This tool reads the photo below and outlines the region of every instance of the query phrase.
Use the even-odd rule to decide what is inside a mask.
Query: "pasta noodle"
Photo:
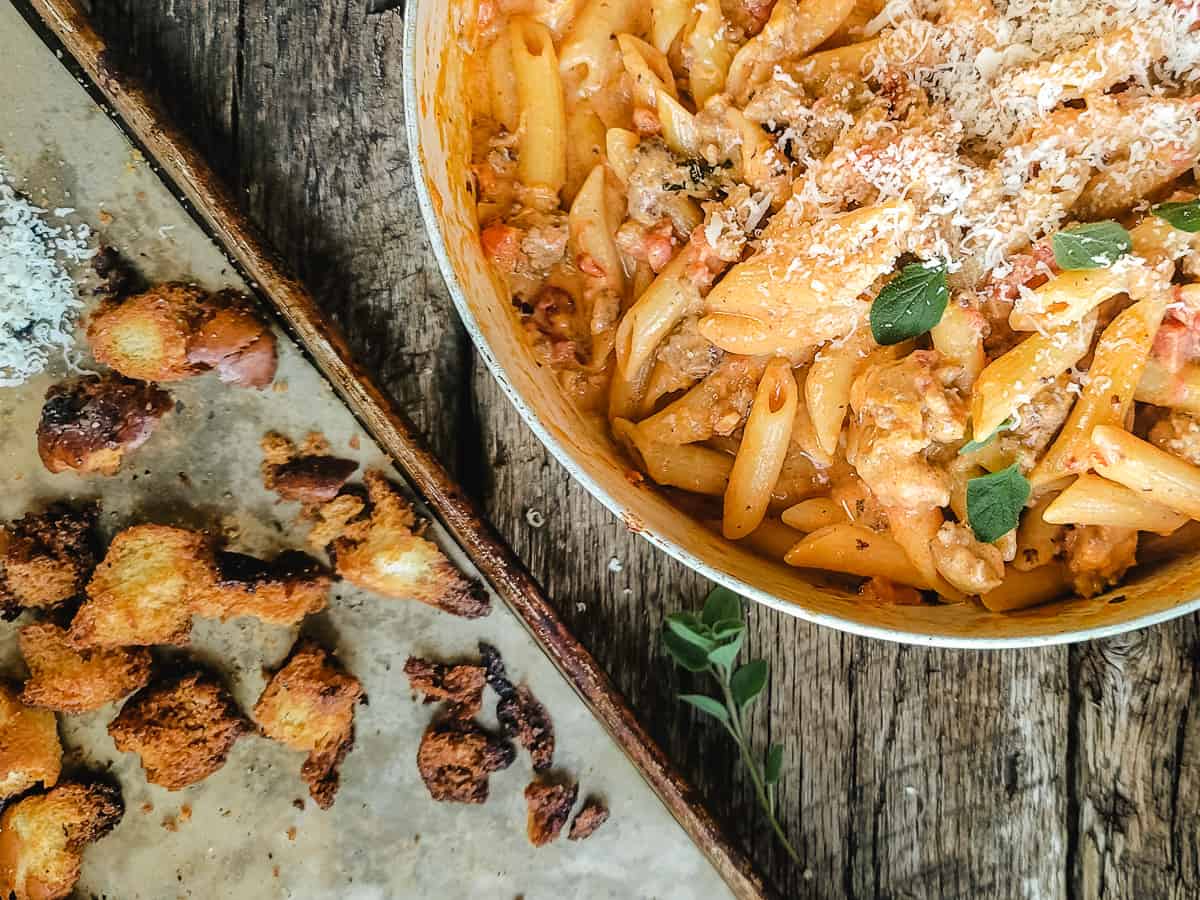
[[[1187,518],[1131,489],[1089,473],[1081,476],[1042,511],[1044,522],[1059,525],[1076,524],[1121,527],[1167,535],[1186,523]]]
[[[548,29],[530,20],[514,19],[509,29],[512,46],[513,67],[520,110],[520,129],[521,139],[518,164],[521,181],[527,185],[539,185],[558,192],[566,181],[566,123],[564,99],[553,44]]]
[[[1099,475],[1123,485],[1145,498],[1193,519],[1200,519],[1200,468],[1186,462],[1119,428],[1100,424],[1092,434],[1093,451],[1091,462]]]

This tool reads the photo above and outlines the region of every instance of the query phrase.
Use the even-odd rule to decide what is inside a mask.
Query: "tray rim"
[[[703,806],[699,792],[682,776],[642,726],[630,706],[586,648],[568,631],[534,577],[425,445],[415,429],[355,360],[337,326],[320,310],[313,297],[262,238],[214,171],[138,80],[122,72],[110,61],[108,47],[73,0],[10,0],[42,40],[65,66],[77,68],[84,76],[83,88],[108,102],[110,118],[144,154],[184,208],[235,267],[261,301],[268,305],[300,348],[397,467],[563,677],[613,739],[657,797],[738,898],[765,898],[769,890],[750,860]],[[407,56],[409,22],[416,18],[407,15],[404,30]],[[424,200],[423,182],[417,191]]]

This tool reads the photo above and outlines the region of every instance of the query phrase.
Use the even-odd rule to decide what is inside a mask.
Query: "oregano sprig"
[[[720,686],[720,696],[713,697],[702,694],[681,694],[678,699],[719,721],[737,744],[741,757],[749,772],[757,796],[774,832],[793,862],[800,864],[799,856],[785,834],[776,816],[775,790],[781,775],[783,756],[783,745],[771,744],[764,762],[756,756],[750,746],[743,718],[744,712],[766,687],[769,667],[765,660],[755,660],[737,667],[736,660],[745,636],[740,596],[726,588],[718,587],[708,595],[700,616],[689,613],[677,613],[667,616],[663,634],[663,645],[668,654],[677,664],[691,672],[708,672]]]

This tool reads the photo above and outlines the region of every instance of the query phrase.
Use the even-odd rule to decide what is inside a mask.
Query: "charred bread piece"
[[[492,645],[480,641],[479,647],[487,677],[487,682],[500,697],[497,706],[497,716],[505,737],[514,738],[530,753],[533,767],[537,771],[545,771],[551,767],[555,748],[555,739],[552,722],[545,708],[525,685],[516,686],[509,680],[499,651]]]
[[[190,339],[187,352],[188,361],[199,368],[215,370],[220,381],[242,387],[263,388],[273,382],[277,366],[276,339],[269,327],[258,315],[250,301],[233,291],[221,291],[205,306],[205,316]]]
[[[118,750],[139,754],[148,782],[175,791],[203,780],[221,768],[237,740],[252,729],[220,682],[206,672],[192,672],[142,690],[127,702],[108,729]]]
[[[198,615],[225,620],[241,616],[252,616],[269,623],[293,626],[309,614],[318,612],[326,607],[332,579],[331,573],[315,559],[300,551],[287,550],[268,562],[237,552],[219,551],[215,554],[215,576],[213,581],[202,586],[194,595],[192,608]]]
[[[511,744],[486,732],[473,721],[451,718],[430,725],[424,733],[417,754],[418,770],[432,798],[437,801],[482,804],[488,799],[490,773],[508,768],[515,759],[515,750]]]
[[[158,644],[186,644],[190,635],[193,597],[210,588],[214,578],[214,565],[211,547],[203,535],[188,530],[158,525],[138,525],[126,529],[117,534],[86,588],[86,600],[75,616],[69,631],[71,641],[77,648],[140,646]]]
[[[145,381],[169,382],[190,377],[199,371],[198,366],[188,359],[188,349],[193,335],[204,318],[208,292],[196,286],[179,283],[163,283],[133,296],[104,302],[88,320],[87,335],[95,358],[125,376]]]
[[[68,380],[53,386],[47,391],[37,432],[38,451],[45,468],[53,474],[68,470],[106,475],[115,475],[127,453],[139,447],[149,439],[163,415],[173,407],[171,396],[154,385],[109,373],[101,376],[91,375]]]
[[[589,797],[571,822],[568,836],[569,840],[576,841],[588,838],[602,825],[608,820],[610,814],[606,805],[596,797]]]
[[[469,665],[448,665],[415,657],[409,657],[403,668],[412,689],[425,695],[425,703],[440,701],[448,702],[454,715],[461,718],[470,718],[478,713],[482,704],[482,694],[485,683],[485,672],[481,666]]]
[[[527,786],[524,793],[527,805],[527,832],[530,842],[536,847],[541,847],[557,838],[568,819],[577,797],[578,789],[576,784],[556,785],[535,781]]]
[[[0,592],[8,596],[6,605],[13,614],[19,608],[48,608],[57,606],[79,595],[96,565],[97,549],[94,530],[99,511],[95,505],[74,508],[56,503],[41,513],[27,514],[0,531],[3,567],[0,577]]]
[[[335,457],[324,452],[306,452],[297,448],[291,440],[274,432],[266,434],[261,442],[264,455],[262,470],[264,486],[279,495],[281,499],[309,504],[333,501],[359,464],[351,460]]]
[[[477,618],[490,613],[490,601],[479,585],[464,577],[434,544],[414,530],[417,520],[411,506],[379,471],[369,470],[364,476],[369,502],[364,515],[346,522],[339,536],[333,538],[328,548],[338,574],[357,586],[391,598],[417,600],[450,613],[468,618]],[[333,502],[340,512],[353,508],[353,504],[339,504],[340,497]],[[324,537],[331,533],[319,523],[315,530]],[[323,521],[335,521],[334,517],[321,512]]]
[[[125,811],[118,788],[104,784],[87,786],[76,783],[65,783],[43,794],[27,797],[7,808],[0,819],[0,897],[22,900],[57,900],[70,895],[80,875],[83,850],[87,845],[104,837],[118,824]]]
[[[26,625],[19,633],[20,651],[31,674],[24,685],[20,699],[28,705],[70,714],[88,712],[125,697],[147,685],[151,672],[151,657],[148,650],[134,647],[90,650],[77,650],[72,644],[65,629],[48,622]]]
[[[62,751],[58,736],[56,719],[53,712],[31,708],[21,704],[16,687],[0,681],[0,799],[6,799],[24,792],[39,783],[48,788],[56,783],[60,775]]]
[[[309,641],[301,641],[294,647],[285,663],[271,678],[254,708],[253,717],[263,734],[292,748],[309,752],[301,770],[301,777],[309,786],[310,795],[322,809],[328,809],[334,801],[339,784],[339,767],[353,745],[355,706],[364,699],[361,683],[356,678],[344,671],[333,656],[321,647]]]

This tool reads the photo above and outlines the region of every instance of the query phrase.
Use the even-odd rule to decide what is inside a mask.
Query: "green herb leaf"
[[[1132,240],[1128,231],[1117,222],[1107,220],[1072,227],[1056,233],[1052,239],[1055,260],[1059,268],[1065,270],[1083,270],[1109,267],[1132,249]]]
[[[778,744],[774,744],[769,749],[764,771],[764,782],[768,785],[772,785],[778,783],[781,774],[784,749],[782,745]]]
[[[707,655],[706,651],[684,640],[677,634],[669,630],[663,630],[663,646],[667,653],[679,665],[690,672],[702,672],[708,669]]]
[[[701,617],[702,622],[706,625],[711,626],[722,620],[741,620],[741,596],[721,585],[712,590],[706,598]]]
[[[879,345],[892,345],[926,333],[940,322],[948,301],[947,270],[944,264],[926,265],[921,262],[908,265],[880,291],[871,306],[869,318],[874,338]]]
[[[673,614],[666,617],[666,627],[681,638],[706,652],[716,647],[716,642],[706,634],[707,628],[699,623],[694,617],[687,614]]]
[[[733,640],[718,647],[708,653],[708,661],[714,665],[723,666],[727,668],[731,666],[739,653],[744,639],[744,631],[738,633]]]
[[[725,619],[717,622],[711,626],[710,633],[714,640],[721,641],[729,640],[745,630],[745,624],[738,620]]]
[[[730,682],[730,687],[735,703],[739,709],[743,709],[763,691],[767,683],[768,665],[765,660],[755,660],[741,667],[734,672]]]
[[[1031,491],[1030,485],[1015,463],[1007,468],[998,472],[970,479],[967,485],[967,506],[969,523],[978,540],[987,543],[994,542],[1017,526],[1020,514],[1029,498]]]
[[[1010,417],[1006,419],[989,435],[981,439],[974,438],[958,450],[958,455],[963,455],[980,450],[990,445],[998,436],[1001,432],[1012,429],[1016,422],[1015,417]]]
[[[1179,202],[1166,202],[1152,207],[1151,212],[1157,217],[1166,221],[1174,228],[1189,233],[1195,233],[1200,232],[1200,199],[1194,199],[1189,201]]]
[[[728,724],[730,720],[729,714],[725,707],[718,701],[705,695],[688,694],[679,696],[680,700],[710,715],[724,723]]]

